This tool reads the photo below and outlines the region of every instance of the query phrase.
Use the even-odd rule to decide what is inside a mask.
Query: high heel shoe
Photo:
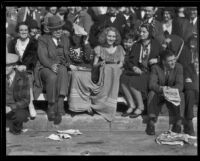
[[[126,117],[131,115],[133,113],[134,109],[135,108],[129,108],[126,112],[121,115],[122,117]]]
[[[137,109],[130,115],[128,116],[131,118],[136,118],[140,116],[140,114],[141,116],[143,111],[139,109]],[[141,111],[139,113],[135,113],[135,111]]]

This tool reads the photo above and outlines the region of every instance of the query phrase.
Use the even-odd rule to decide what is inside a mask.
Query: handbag
[[[91,72],[91,76],[92,82],[96,84],[98,82],[100,74],[100,69],[101,65],[97,65],[99,66],[93,66]]]

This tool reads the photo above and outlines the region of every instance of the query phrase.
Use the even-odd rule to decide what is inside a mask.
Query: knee
[[[61,65],[59,68],[59,72],[58,70],[59,73],[63,73],[67,74],[68,72],[66,67]]]
[[[18,109],[20,110],[16,110],[15,114],[16,118],[16,120],[21,122],[26,121],[27,121],[28,115],[28,111],[27,111],[23,109]]]
[[[52,82],[56,82],[57,78],[57,75],[53,73],[51,74],[49,74],[47,80],[47,81]]]

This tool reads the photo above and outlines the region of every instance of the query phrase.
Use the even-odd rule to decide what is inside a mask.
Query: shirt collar
[[[148,19],[148,23],[152,23],[153,19],[153,17],[152,17]]]
[[[193,25],[196,23],[197,19],[197,17],[195,17],[192,21]]]
[[[13,82],[16,72],[14,70],[9,76],[10,81]]]

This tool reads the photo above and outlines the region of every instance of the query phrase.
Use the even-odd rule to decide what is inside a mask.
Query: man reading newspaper
[[[147,124],[146,133],[149,135],[155,135],[155,128],[154,124],[156,121],[158,116],[161,109],[161,104],[165,103],[169,111],[169,115],[173,118],[172,127],[172,131],[177,133],[181,133],[181,116],[180,105],[181,101],[183,101],[180,97],[180,93],[182,92],[183,88],[183,68],[181,64],[177,63],[176,62],[176,58],[173,52],[169,50],[166,50],[160,53],[161,60],[160,63],[153,66],[151,71],[149,85],[150,93],[149,91],[148,98],[147,111],[149,119],[148,123]]]

